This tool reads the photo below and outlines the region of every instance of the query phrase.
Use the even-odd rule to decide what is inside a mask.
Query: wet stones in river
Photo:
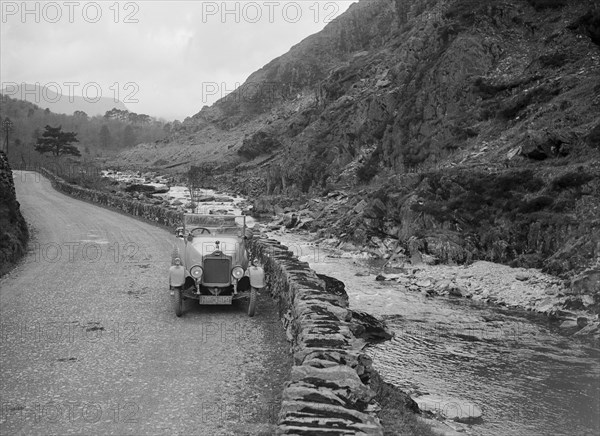
[[[456,282],[449,280],[442,280],[436,285],[435,289],[438,294],[443,295],[448,295],[458,297],[462,297],[465,292]]]
[[[393,337],[393,333],[388,328],[386,323],[365,312],[359,311],[351,311],[352,315],[350,330],[358,338],[364,339],[368,342],[379,342],[391,339]]]
[[[434,415],[441,416],[442,418],[458,422],[472,424],[482,422],[482,411],[477,405],[458,399],[449,397],[445,398],[429,395],[413,398],[422,412],[428,412]]]

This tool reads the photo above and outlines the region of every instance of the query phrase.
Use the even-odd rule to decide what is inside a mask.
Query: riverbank
[[[380,282],[387,282],[412,292],[421,293],[430,298],[441,296],[470,299],[474,301],[537,313],[546,316],[560,327],[561,333],[570,336],[588,338],[595,342],[600,342],[599,298],[597,286],[599,273],[597,268],[593,268],[573,281],[563,280],[534,268],[513,267],[486,261],[476,261],[467,265],[431,265],[421,256],[399,260],[388,254],[382,256],[371,251],[359,250],[332,237],[322,238],[318,234],[297,228],[287,229],[281,219],[262,226],[269,236],[293,247],[299,255],[311,254],[316,263],[335,262],[335,258],[355,259],[357,273],[365,287]]]

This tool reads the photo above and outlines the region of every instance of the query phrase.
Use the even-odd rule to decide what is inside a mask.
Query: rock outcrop
[[[0,276],[4,274],[24,255],[27,250],[27,243],[29,236],[27,225],[21,213],[19,204],[16,198],[12,169],[11,171],[8,161],[4,152],[0,152],[0,262]]]

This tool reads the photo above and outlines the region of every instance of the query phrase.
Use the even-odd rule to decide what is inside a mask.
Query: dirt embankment
[[[20,205],[16,198],[12,171],[4,152],[0,152],[0,230],[0,271],[0,276],[6,273],[23,255],[26,252],[29,235],[27,225],[20,211]]]

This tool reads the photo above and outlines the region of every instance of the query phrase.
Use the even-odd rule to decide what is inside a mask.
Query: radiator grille
[[[230,284],[230,277],[231,261],[227,258],[204,258],[204,271],[203,282],[210,284]]]

